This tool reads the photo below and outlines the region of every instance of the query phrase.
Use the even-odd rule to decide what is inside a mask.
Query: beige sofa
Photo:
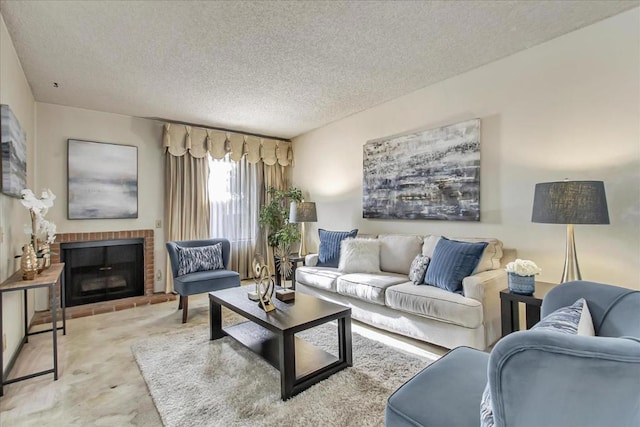
[[[419,254],[431,256],[441,236],[393,235],[380,235],[380,273],[341,273],[337,268],[317,267],[317,255],[308,255],[305,260],[305,266],[296,268],[296,290],[351,307],[353,318],[376,327],[448,348],[464,345],[483,350],[495,342],[500,337],[500,318],[499,291],[507,287],[507,276],[503,266],[515,258],[515,250],[503,250],[502,242],[496,239],[450,237],[455,240],[471,242],[485,241],[489,242],[474,272],[463,280],[463,296],[433,286],[415,285],[409,281],[408,276],[412,260]]]

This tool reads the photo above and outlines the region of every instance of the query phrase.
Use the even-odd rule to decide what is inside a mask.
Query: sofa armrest
[[[498,342],[491,353],[489,362],[488,373],[494,417],[496,427],[505,426],[601,426],[605,425],[628,426],[640,426],[640,407],[638,399],[640,395],[640,342],[632,338],[593,337],[562,334],[553,331],[532,330],[512,333]]]
[[[304,265],[306,266],[313,267],[317,265],[318,259],[318,254],[309,254],[305,256],[305,260]]]
[[[485,329],[485,342],[487,348],[501,337],[501,320],[499,292],[508,287],[507,278],[507,273],[502,269],[496,269],[482,272],[467,277],[463,279],[463,292],[465,297],[474,299],[482,303],[483,309],[483,322]]]
[[[462,282],[463,288],[463,293],[465,297],[474,299],[482,303],[484,303],[487,293],[491,296],[497,296],[499,291],[507,287],[507,273],[501,269],[494,270],[490,270],[475,274],[464,278]]]

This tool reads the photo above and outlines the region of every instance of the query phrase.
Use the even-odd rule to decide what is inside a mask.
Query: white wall
[[[579,225],[575,227],[577,251],[583,278],[640,289],[640,9],[630,11],[442,82],[417,91],[317,129],[294,139],[295,159],[292,182],[304,190],[307,200],[317,202],[319,222],[308,229],[307,237],[311,247],[317,247],[317,227],[335,230],[357,228],[366,233],[408,233],[498,237],[507,247],[516,248],[520,257],[534,260],[543,270],[539,280],[558,282],[564,266],[565,226],[530,223],[535,183],[565,179],[605,181],[611,224],[597,226]],[[481,222],[471,222],[362,220],[362,146],[368,140],[413,130],[437,127],[473,118],[482,118],[481,155]]]
[[[29,188],[33,188],[35,166],[34,162],[35,118],[34,98],[21,66],[3,19],[0,14],[0,103],[9,105],[26,134],[27,150],[27,184]],[[19,268],[19,261],[13,257],[21,252],[21,247],[28,241],[29,237],[23,233],[23,224],[29,223],[29,217],[26,209],[20,204],[19,199],[0,194],[0,282],[4,281]],[[2,304],[2,315],[3,327],[7,343],[7,349],[4,353],[3,365],[0,369],[4,370],[15,352],[24,333],[22,325],[23,313],[22,292],[12,292],[4,294]],[[28,293],[29,318],[33,315],[34,309],[33,290]],[[2,337],[0,337],[0,349]]]
[[[109,231],[144,229],[154,229],[155,271],[163,275],[159,281],[156,276],[154,288],[156,292],[164,291],[165,256],[163,228],[155,229],[155,221],[160,219],[164,228],[164,151],[162,147],[162,123],[156,121],[114,114],[44,103],[36,103],[36,126],[38,134],[36,159],[38,167],[36,173],[36,182],[39,188],[50,188],[57,196],[54,206],[46,216],[56,224],[58,233]],[[78,220],[67,220],[67,139],[75,139],[138,146],[138,219]]]

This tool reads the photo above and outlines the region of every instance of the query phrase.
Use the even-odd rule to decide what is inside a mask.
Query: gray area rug
[[[133,353],[163,422],[167,427],[208,426],[383,426],[386,400],[393,391],[429,364],[428,360],[401,351],[353,333],[353,367],[345,369],[284,402],[280,398],[280,373],[265,361],[230,337],[210,342],[208,327],[198,326],[180,332],[141,340],[132,346]],[[296,335],[332,353],[337,354],[337,324],[330,323]]]

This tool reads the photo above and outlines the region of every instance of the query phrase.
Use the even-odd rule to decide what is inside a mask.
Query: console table
[[[64,267],[64,263],[51,264],[51,266],[39,274],[32,280],[22,280],[22,270],[16,272],[4,282],[0,286],[0,336],[3,336],[2,309],[2,302],[4,293],[16,291],[24,291],[24,328],[25,334],[14,360],[24,343],[28,343],[28,336],[48,332],[52,332],[53,359],[53,368],[45,370],[20,377],[7,380],[6,378],[12,368],[13,362],[9,365],[5,376],[3,368],[4,364],[3,355],[0,351],[0,396],[3,396],[3,387],[6,385],[38,376],[45,375],[50,373],[54,373],[54,381],[58,379],[57,346],[57,324],[57,317],[56,284],[60,278]],[[34,332],[29,332],[28,327],[27,289],[47,287],[50,289],[52,324],[52,328],[46,330]],[[64,296],[60,299],[61,303],[63,328],[63,334],[66,334],[66,322]],[[62,294],[64,292],[64,288],[61,283]]]

